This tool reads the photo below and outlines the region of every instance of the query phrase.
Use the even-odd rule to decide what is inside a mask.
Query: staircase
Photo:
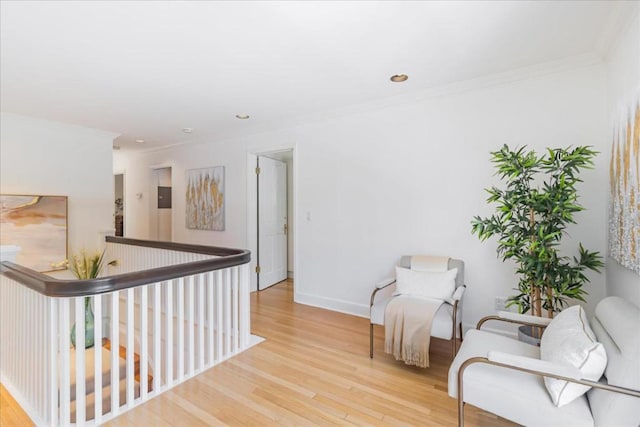
[[[86,421],[95,419],[95,352],[99,350],[95,347],[85,350],[85,386],[86,396],[85,401]],[[102,345],[99,349],[102,353],[102,415],[111,411],[111,396],[112,391],[110,362],[111,356],[111,343],[109,339],[105,338]],[[126,350],[122,345],[119,349],[118,379],[120,379],[117,390],[119,397],[120,406],[124,406],[126,401]],[[75,424],[76,414],[76,380],[75,370],[76,364],[75,351],[73,348],[70,353],[70,360],[71,382],[70,386],[71,402],[71,422]],[[134,356],[134,368],[135,378],[134,393],[136,398],[140,396],[140,358],[137,352]],[[150,374],[147,379],[148,385],[148,391],[152,390],[153,377]]]

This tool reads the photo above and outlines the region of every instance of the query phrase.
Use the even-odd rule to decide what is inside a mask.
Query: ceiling
[[[606,1],[423,1],[327,1],[323,2],[303,1],[114,1],[64,1],[22,2],[4,1],[0,2],[0,105],[3,111],[101,129],[121,134],[115,141],[123,150],[148,149],[185,142],[191,139],[220,139],[353,104],[419,91],[482,76],[595,51],[620,7],[620,2]],[[410,77],[405,83],[392,83],[389,76],[403,72]],[[250,114],[249,120],[238,120],[235,114]],[[193,128],[192,134],[183,133],[182,128]]]

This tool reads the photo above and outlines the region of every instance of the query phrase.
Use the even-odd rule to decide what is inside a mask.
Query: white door
[[[258,279],[258,289],[262,290],[286,279],[287,275],[287,181],[286,163],[261,156],[257,159],[259,169],[258,178],[258,256],[257,254],[259,268]]]

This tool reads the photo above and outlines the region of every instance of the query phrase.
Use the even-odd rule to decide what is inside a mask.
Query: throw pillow
[[[408,295],[439,299],[445,299],[450,297],[453,293],[455,289],[455,281],[457,274],[457,268],[452,269],[444,272],[417,271],[400,267],[396,267],[396,295]]]
[[[607,361],[607,356],[603,345],[596,341],[596,337],[587,321],[586,314],[581,306],[572,306],[562,311],[552,320],[543,333],[540,345],[540,359],[556,363],[572,365],[581,371],[583,379],[598,381],[601,377],[606,367]],[[584,394],[591,387],[556,379],[545,377],[544,382],[554,404],[559,407],[567,404]]]

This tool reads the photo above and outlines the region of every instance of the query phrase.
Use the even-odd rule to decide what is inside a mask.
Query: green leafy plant
[[[489,194],[488,202],[496,205],[496,213],[486,218],[475,216],[472,222],[472,231],[482,241],[494,236],[498,237],[497,254],[504,261],[511,259],[515,261],[519,278],[517,294],[508,299],[508,306],[518,305],[519,312],[542,316],[545,309],[548,317],[561,310],[570,299],[585,301],[584,297],[587,293],[582,286],[590,280],[585,274],[586,270],[599,271],[604,264],[599,253],[589,251],[579,244],[577,257],[561,256],[559,246],[569,224],[575,223],[574,214],[585,209],[578,202],[576,185],[580,182],[579,171],[593,167],[593,159],[597,153],[588,146],[548,149],[544,155],[539,155],[534,151],[527,151],[525,147],[512,150],[505,144],[499,151],[492,152],[491,162],[496,165],[496,173],[505,184],[505,190],[494,186],[486,190]]]
[[[74,254],[69,261],[69,268],[76,277],[81,280],[85,280],[97,278],[101,272],[105,262],[105,255],[106,249],[101,252],[89,253],[83,250],[78,254]],[[112,266],[117,266],[117,260],[112,260],[106,264]]]

